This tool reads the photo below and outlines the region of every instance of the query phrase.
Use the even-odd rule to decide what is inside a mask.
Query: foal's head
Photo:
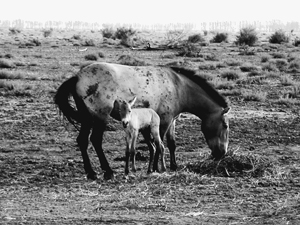
[[[208,118],[204,120],[202,120],[202,130],[207,142],[209,146],[212,151],[212,154],[215,159],[220,159],[227,151],[229,140],[229,123],[227,115],[230,110],[229,106],[220,112],[214,114]]]
[[[136,97],[133,97],[135,98],[129,101],[130,102],[124,101],[125,100],[120,101],[119,110],[120,118],[122,122],[124,128],[126,128],[128,126],[129,122],[131,119],[131,109],[134,104],[136,100]]]

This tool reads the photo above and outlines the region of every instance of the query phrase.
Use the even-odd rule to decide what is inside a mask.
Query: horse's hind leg
[[[89,133],[90,135],[91,126],[88,124],[83,123],[81,126],[79,134],[77,138],[77,142],[78,144],[82,155],[84,166],[85,171],[88,179],[96,180],[97,178],[96,174],[92,168],[91,165],[89,157],[87,153],[88,141]]]
[[[104,130],[105,132],[106,125],[104,122],[98,121],[94,121],[94,123],[92,133],[90,138],[93,145],[98,156],[101,166],[102,170],[105,171],[104,175],[104,179],[108,180],[113,178],[113,173],[112,169],[111,169],[103,151],[102,145]]]
[[[155,149],[155,148],[152,142],[151,143],[150,129],[144,129],[146,130],[142,130],[141,132],[148,146],[150,154],[149,164],[147,174],[148,172],[148,174],[152,172],[153,162],[154,155]]]
[[[166,133],[167,143],[168,149],[169,147],[170,157],[170,169],[174,171],[178,168],[177,167],[175,155],[176,146],[175,143],[175,121],[177,120],[173,120],[169,128]]]

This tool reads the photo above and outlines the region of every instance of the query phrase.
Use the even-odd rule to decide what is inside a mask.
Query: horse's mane
[[[206,79],[196,74],[196,71],[180,67],[170,67],[173,71],[180,74],[185,76],[200,86],[214,101],[222,107],[224,108],[228,107],[228,101],[213,87],[208,83]]]

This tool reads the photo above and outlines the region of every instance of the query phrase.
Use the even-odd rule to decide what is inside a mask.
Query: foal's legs
[[[87,155],[88,140],[91,128],[92,127],[88,124],[82,123],[81,126],[79,134],[77,138],[77,142],[78,144],[82,155],[84,166],[85,171],[87,175],[87,178],[90,179],[94,180],[97,179],[96,173],[94,171],[91,166],[90,160],[88,154]]]
[[[152,172],[153,162],[154,154],[155,150],[155,146],[153,144],[151,140],[150,131],[150,129],[148,128],[146,129],[141,131],[142,134],[148,146],[150,154],[149,164],[147,174],[148,172],[148,174]]]
[[[94,124],[91,136],[90,138],[93,145],[98,156],[101,166],[102,170],[105,171],[104,175],[104,179],[108,180],[113,178],[113,173],[112,169],[111,169],[103,151],[102,145],[103,137],[104,132],[106,127],[105,123],[100,121],[94,121],[95,124]]]
[[[175,155],[176,146],[175,143],[175,124],[176,120],[174,119],[171,124],[169,128],[166,133],[167,143],[168,149],[169,147],[170,157],[170,169],[174,171],[178,168],[177,167]]]

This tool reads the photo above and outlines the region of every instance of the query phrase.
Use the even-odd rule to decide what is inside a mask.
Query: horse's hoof
[[[87,174],[87,179],[94,180],[98,179],[97,178],[97,177],[96,173],[91,173]]]
[[[104,174],[104,179],[106,180],[110,180],[114,178],[114,176],[113,171],[106,171]]]

